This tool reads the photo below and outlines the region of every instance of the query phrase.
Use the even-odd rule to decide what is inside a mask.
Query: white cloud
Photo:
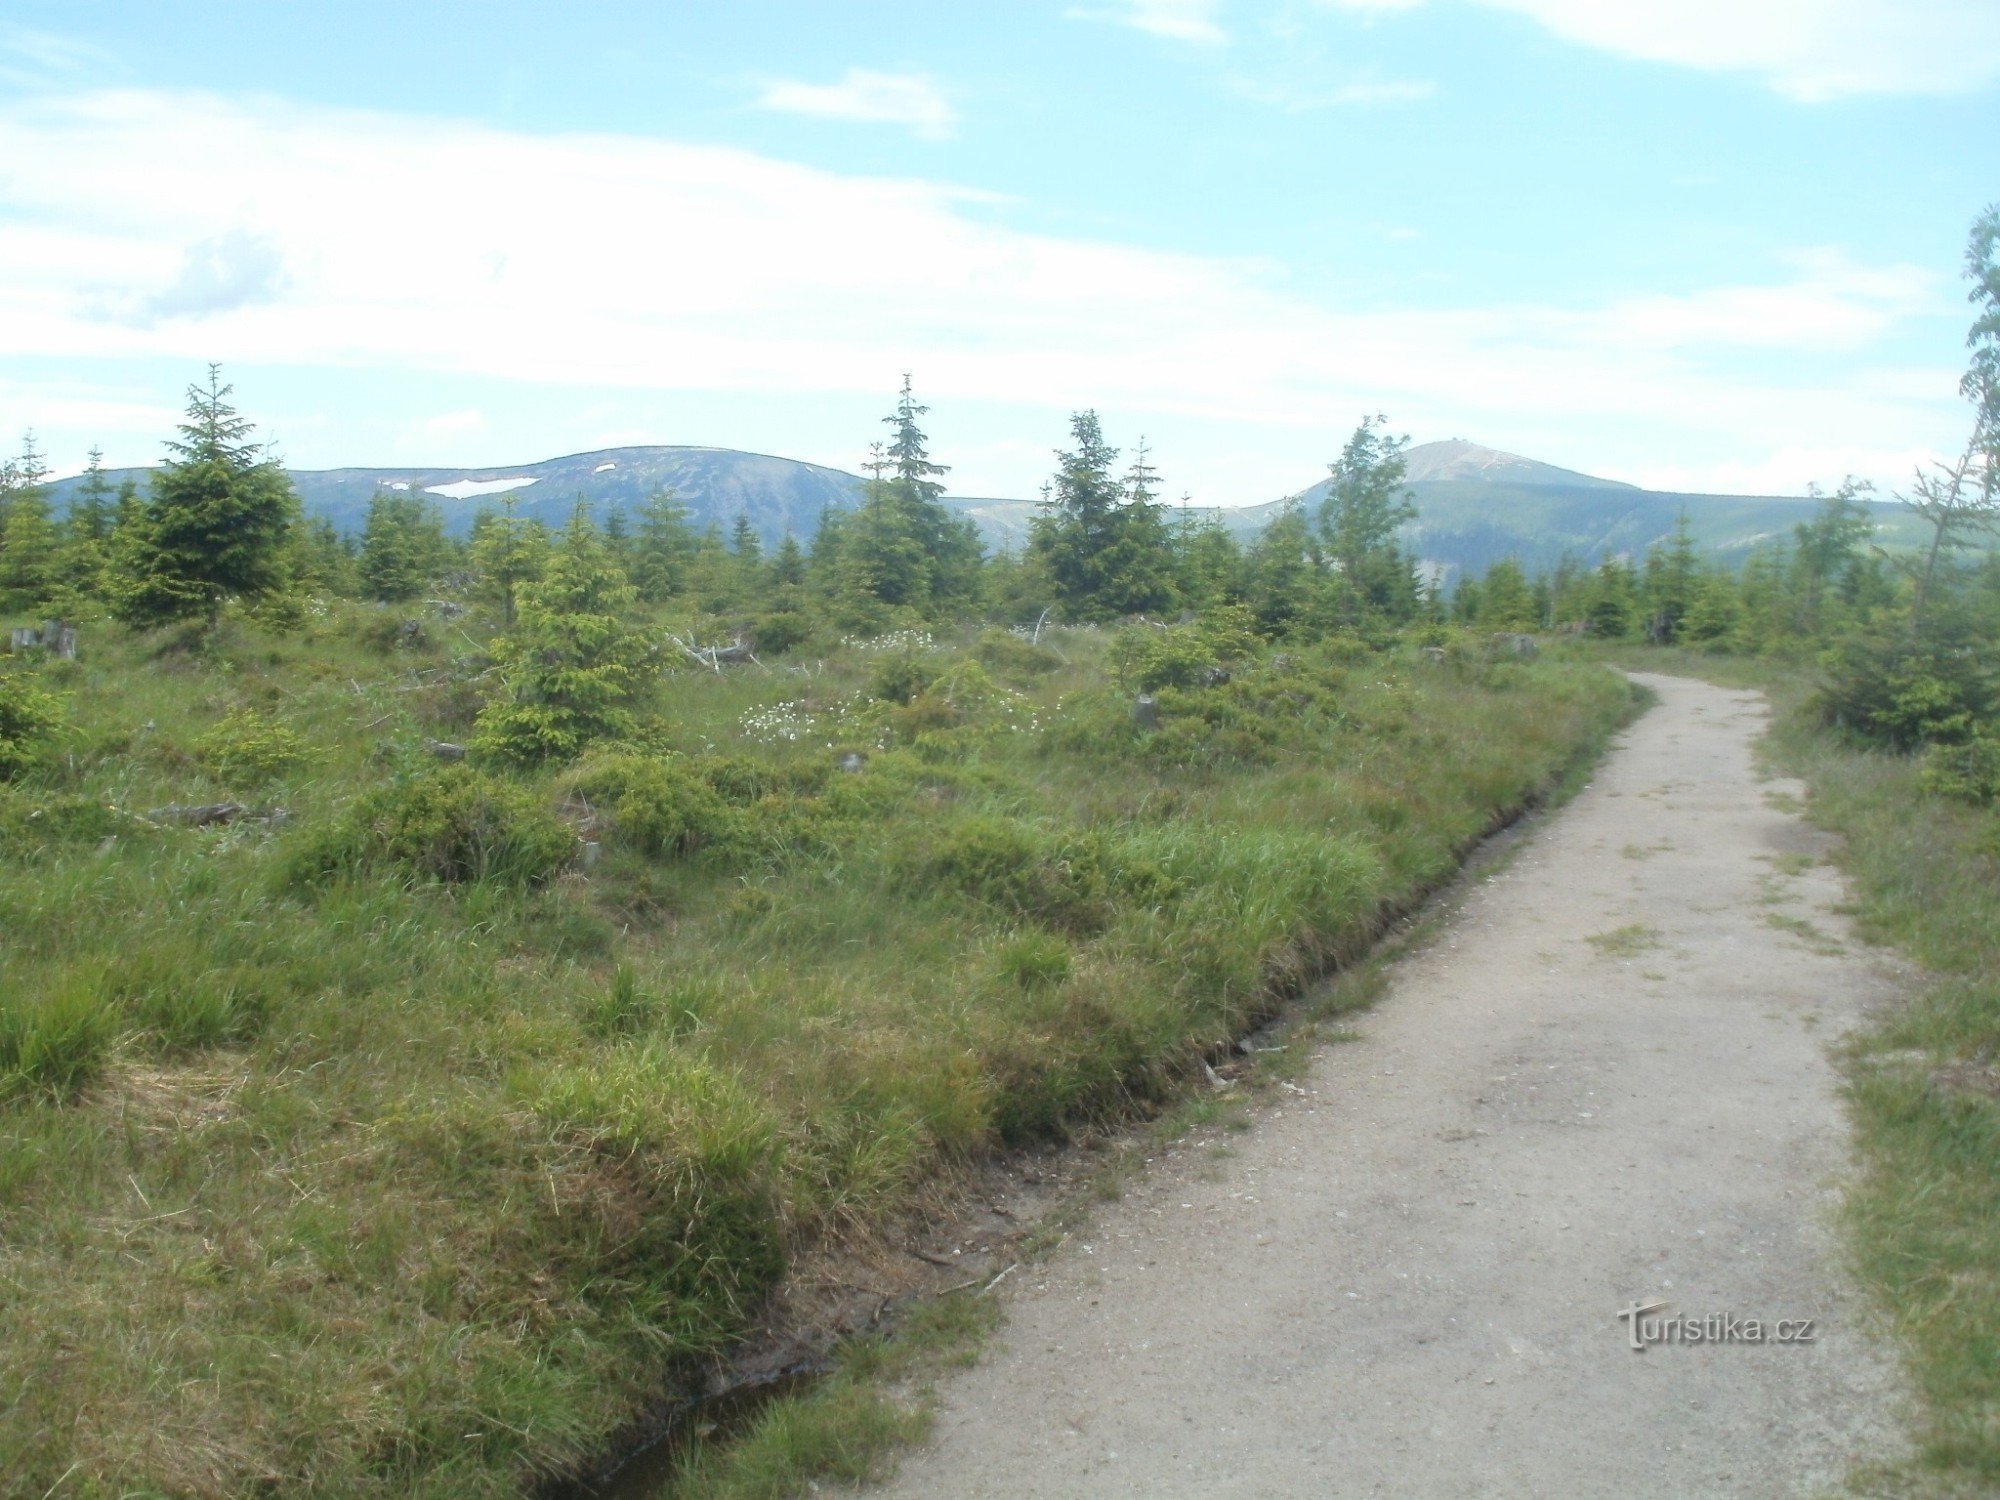
[[[783,79],[766,84],[757,102],[760,107],[770,110],[838,120],[903,125],[924,139],[946,139],[954,132],[958,117],[950,101],[934,81],[920,75],[892,74],[851,67],[838,82],[821,85]]]
[[[94,46],[74,38],[0,20],[0,81],[25,88],[75,82],[86,77],[99,79],[119,76],[125,71],[113,56]]]
[[[1763,454],[1780,444],[1827,450],[1877,432],[1898,443],[1954,444],[1961,420],[1950,371],[1902,384],[1864,379],[1873,342],[1914,312],[1957,307],[1942,274],[1859,265],[1827,251],[1805,255],[1767,282],[1589,305],[1357,310],[1288,294],[1282,268],[1018,231],[964,210],[977,195],[933,182],[841,176],[741,151],[626,136],[538,136],[422,118],[157,92],[118,92],[0,106],[0,359],[208,361],[507,379],[595,390],[877,396],[914,368],[933,402],[1008,404],[1025,417],[1098,404],[1154,434],[1215,433],[1220,454],[1271,446],[1263,432],[1315,451],[1363,411],[1387,409],[1409,430],[1466,433],[1518,448],[1517,434],[1553,434],[1547,456],[1582,468],[1633,451],[1635,430],[1661,452]],[[100,308],[144,305],[185,283],[188,252],[234,235],[268,249],[286,280],[261,298],[216,297],[173,318],[108,320]],[[1283,489],[1218,457],[1172,476],[1215,498],[1257,498]],[[969,473],[956,475],[971,493],[1029,492],[1039,473]],[[578,236],[609,202],[622,205],[619,232]]]
[[[1213,45],[1226,43],[1230,37],[1217,18],[1220,9],[1219,0],[1118,0],[1115,4],[1103,7],[1075,7],[1064,12],[1068,19],[1109,21],[1164,38]]]
[[[1690,0],[1474,0],[1482,4],[1527,15],[1563,38],[1622,56],[1759,76],[1782,94],[1806,103],[1866,94],[1960,92],[2000,77],[2000,5],[1993,0]]]
[[[1887,334],[1900,318],[1933,307],[1939,277],[1916,266],[1864,267],[1836,251],[1820,249],[1793,256],[1798,278],[1788,283],[1710,288],[1684,295],[1629,298],[1571,321],[1572,334],[1635,351],[1730,347],[1815,352],[1856,350]]]
[[[417,431],[426,439],[446,439],[484,432],[488,426],[486,415],[477,409],[464,409],[443,413],[427,419],[418,425]]]
[[[1809,484],[1817,483],[1829,490],[1848,475],[1875,476],[1881,488],[1875,498],[1892,499],[1891,487],[1902,488],[1915,471],[1937,457],[1927,449],[1846,444],[1810,446],[1787,445],[1757,456],[1700,465],[1648,464],[1615,476],[1648,488],[1672,492],[1793,496],[1802,495]]]
[[[266,238],[237,227],[190,246],[184,252],[180,269],[170,284],[123,307],[113,298],[103,310],[105,317],[144,324],[172,318],[203,317],[241,307],[274,301],[282,294],[288,280],[280,251]]]

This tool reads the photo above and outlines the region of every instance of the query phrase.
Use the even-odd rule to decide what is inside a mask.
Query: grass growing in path
[[[1862,1476],[1868,1492],[1974,1496],[2000,1491],[2000,811],[1925,795],[1914,757],[1859,749],[1815,725],[1802,710],[1810,674],[1765,663],[1626,649],[1619,657],[1630,665],[1767,688],[1778,711],[1765,750],[1775,767],[1808,783],[1807,816],[1843,837],[1837,859],[1851,882],[1861,936],[1896,948],[1923,967],[1910,1003],[1868,1024],[1852,1041],[1845,1063],[1862,1167],[1844,1202],[1847,1238],[1859,1272],[1888,1314],[1922,1399],[1915,1458],[1907,1465]],[[1799,936],[1824,943],[1826,935],[1812,928]]]
[[[504,1496],[592,1457],[637,1411],[741,1335],[800,1250],[882,1225],[954,1163],[1158,1105],[1317,972],[1364,947],[1382,915],[1446,875],[1467,843],[1605,739],[1630,701],[1609,673],[1561,663],[1447,664],[1335,642],[1241,665],[1227,682],[1157,692],[1158,727],[1140,727],[1108,667],[1114,633],[855,642],[799,671],[690,671],[655,684],[643,736],[560,771],[435,764],[422,741],[462,737],[481,691],[481,627],[468,620],[405,651],[378,611],[337,611],[290,638],[233,626],[204,649],[93,632],[85,661],[43,673],[69,719],[61,755],[0,794],[0,1467],[22,1493],[236,1495],[256,1490],[380,1496]],[[291,818],[198,829],[146,812],[229,799]],[[795,1450],[832,1440],[833,1420],[784,1439]]]
[[[1856,1041],[1850,1061],[1850,1092],[1863,1158],[1863,1174],[1847,1199],[1847,1220],[1859,1269],[1884,1300],[1923,1398],[1919,1456],[1908,1478],[1923,1493],[1991,1494],[2000,1486],[2000,813],[1925,797],[1912,759],[1855,751],[1811,733],[1795,719],[1782,725],[1773,747],[1781,764],[1810,783],[1810,816],[1845,836],[1841,860],[1854,886],[1862,935],[1902,950],[1930,972],[1908,1006],[1883,1019]]]

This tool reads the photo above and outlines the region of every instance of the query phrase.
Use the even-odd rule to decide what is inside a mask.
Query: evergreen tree
[[[642,685],[649,650],[628,619],[636,594],[580,503],[537,580],[520,584],[516,626],[494,646],[507,692],[482,711],[475,734],[479,749],[524,763],[576,757],[593,741],[630,733],[636,723],[630,708]]]
[[[1456,622],[1469,625],[1477,621],[1481,613],[1482,599],[1480,580],[1469,576],[1460,579],[1452,595],[1451,606],[1451,615]]]
[[[1244,589],[1244,551],[1217,516],[1195,514],[1184,495],[1172,528],[1171,543],[1177,593],[1188,604],[1200,610],[1242,598]]]
[[[807,575],[807,558],[793,534],[787,532],[772,560],[770,571],[771,583],[780,588],[804,586]]]
[[[853,512],[829,506],[823,506],[807,554],[807,582],[819,596],[830,599],[838,593],[840,580],[840,558],[847,525]]]
[[[48,471],[30,433],[25,437],[22,455],[10,465],[12,483],[4,512],[0,512],[0,595],[16,608],[34,608],[47,602],[57,588],[61,573],[61,540],[44,483]]]
[[[314,594],[335,597],[359,597],[363,588],[354,545],[326,516],[309,519],[299,530],[294,551],[293,570],[300,588]]]
[[[360,579],[369,597],[386,602],[400,602],[421,596],[444,569],[449,553],[439,506],[415,493],[379,489],[371,500],[363,530],[359,566]]]
[[[787,532],[766,571],[768,609],[755,625],[755,638],[760,649],[775,652],[788,651],[811,635],[814,624],[806,587],[808,559],[794,536]]]
[[[68,530],[72,542],[104,543],[108,539],[114,520],[114,494],[103,469],[101,448],[93,447],[89,450],[87,466],[68,511]]]
[[[1664,546],[1656,544],[1647,550],[1642,588],[1647,639],[1665,645],[1678,639],[1681,623],[1693,603],[1700,575],[1699,558],[1687,512],[1682,509]]]
[[[630,578],[633,558],[630,525],[623,507],[614,503],[607,512],[602,531],[607,549]]]
[[[1719,646],[1733,639],[1741,618],[1741,601],[1736,579],[1723,569],[1707,569],[1697,576],[1688,609],[1680,624],[1679,637],[1690,645]]]
[[[1301,505],[1295,501],[1285,505],[1261,531],[1249,549],[1244,564],[1246,602],[1260,632],[1273,639],[1284,634],[1309,613],[1321,575],[1314,539]]]
[[[1117,512],[1112,545],[1104,556],[1108,587],[1103,601],[1115,615],[1156,614],[1171,610],[1178,604],[1171,530],[1164,509],[1157,499],[1157,472],[1148,461],[1148,450],[1142,437],[1122,482],[1121,505]]]
[[[1795,613],[1794,628],[1805,637],[1817,637],[1824,625],[1828,598],[1837,598],[1862,556],[1862,547],[1875,529],[1861,496],[1873,487],[1850,476],[1832,496],[1822,496],[1815,484],[1808,491],[1820,504],[1813,518],[1794,527]]]
[[[933,617],[963,606],[976,592],[981,555],[976,525],[952,513],[942,500],[944,467],[931,460],[919,419],[930,410],[915,400],[909,375],[905,375],[895,410],[882,421],[893,429],[890,442],[874,446],[864,470],[869,476],[861,507],[843,520],[837,541],[840,558],[829,574],[839,614],[852,625],[873,629],[887,618],[884,611],[903,607]]]
[[[517,494],[503,495],[501,512],[483,511],[475,518],[470,547],[471,563],[481,582],[483,593],[501,604],[504,622],[510,627],[516,620],[518,592],[522,586],[541,577],[548,558],[550,542],[547,528],[539,521],[519,517]]]
[[[1619,639],[1629,634],[1634,623],[1635,587],[1630,568],[1616,555],[1607,555],[1595,572],[1584,617],[1592,634],[1605,639]]]
[[[1405,481],[1407,438],[1385,434],[1385,416],[1364,417],[1331,467],[1331,482],[1320,510],[1319,529],[1328,557],[1341,576],[1341,624],[1351,627],[1368,623],[1404,623],[1415,616],[1420,592],[1414,561],[1397,542],[1400,528],[1418,515]]]
[[[631,542],[631,559],[627,569],[640,598],[650,603],[661,603],[687,588],[687,573],[696,549],[696,536],[688,522],[688,513],[669,490],[661,489],[649,496],[640,507],[638,523]]]
[[[151,495],[120,547],[117,613],[130,624],[143,625],[204,617],[212,627],[229,597],[257,600],[284,587],[287,544],[298,516],[298,502],[283,471],[251,437],[253,425],[226,402],[234,389],[220,381],[220,366],[210,365],[207,387],[190,386],[187,420],[180,425],[181,439],[168,443],[171,459],[153,476]]]
[[[836,619],[848,629],[875,631],[887,624],[889,611],[902,607],[921,612],[930,601],[929,561],[918,529],[910,524],[910,517],[888,474],[891,465],[882,444],[875,444],[863,469],[867,477],[862,505],[843,522],[834,576],[833,597]]]
[[[120,538],[133,536],[143,520],[144,506],[136,480],[128,476],[119,485],[112,513],[111,538],[115,552]]]
[[[34,434],[32,428],[24,433],[22,450],[19,456],[0,463],[0,535],[4,535],[7,519],[17,498],[41,489],[49,471],[36,443]]]
[[[1174,602],[1171,553],[1166,525],[1152,490],[1153,473],[1142,450],[1137,464],[1122,484],[1112,471],[1119,453],[1105,442],[1096,412],[1087,410],[1072,417],[1073,449],[1057,451],[1059,468],[1032,527],[1029,555],[1047,573],[1057,606],[1067,619],[1090,621],[1168,609]]]
[[[1507,556],[1495,562],[1488,569],[1481,583],[1477,624],[1484,628],[1497,631],[1521,631],[1537,629],[1541,618],[1534,592],[1518,560]]]

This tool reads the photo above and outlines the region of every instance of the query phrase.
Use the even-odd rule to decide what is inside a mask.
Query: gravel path
[[[878,1495],[905,1497],[1542,1496],[1798,1496],[1836,1485],[1851,1460],[1897,1450],[1902,1384],[1839,1275],[1829,1216],[1848,1143],[1827,1046],[1896,981],[1831,911],[1844,892],[1794,808],[1798,784],[1757,779],[1750,749],[1766,718],[1759,695],[1648,675],[1662,702],[1622,736],[1590,786],[1464,899],[1440,936],[1398,964],[1378,1004],[1225,1154],[1187,1142],[1011,1293],[1004,1330],[982,1365],[947,1383],[935,1436]],[[1663,1316],[1814,1320],[1812,1343],[1667,1343],[1634,1353],[1620,1308],[1660,1302]]]

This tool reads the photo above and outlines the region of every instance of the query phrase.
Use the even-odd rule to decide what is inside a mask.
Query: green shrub
[[[795,610],[778,610],[759,616],[751,632],[759,653],[781,656],[811,638],[815,624],[809,615]]]
[[[533,883],[548,879],[573,859],[577,843],[574,833],[533,792],[461,764],[438,767],[404,778],[360,798],[344,816],[301,839],[287,867],[294,881],[310,882],[373,868],[397,868],[423,879],[451,882]]]
[[[15,779],[35,767],[46,757],[51,741],[64,721],[60,700],[38,687],[25,673],[0,673],[0,781]]]
[[[0,1101],[26,1096],[60,1100],[72,1097],[99,1072],[109,1051],[114,1029],[112,1011],[95,987],[73,978],[49,993],[35,993],[15,979],[0,980]]]
[[[422,655],[435,655],[436,646],[421,621],[393,611],[377,609],[358,614],[351,628],[354,639],[365,648],[382,655],[404,652]]]
[[[1869,741],[1902,751],[1926,744],[1961,742],[2000,713],[2000,689],[1991,647],[1972,643],[1898,637],[1855,636],[1829,655],[1827,682],[1813,702],[1821,721]]]
[[[613,752],[590,757],[566,777],[562,784],[567,795],[608,816],[611,833],[633,848],[655,857],[682,857],[741,833],[742,819],[690,762],[627,752]]]
[[[1194,687],[1220,673],[1221,664],[1204,631],[1198,625],[1157,626],[1142,623],[1121,631],[1113,644],[1110,661],[1120,682],[1148,692],[1164,687]]]
[[[2000,801],[2000,739],[1986,732],[1978,732],[1961,744],[1934,746],[1927,755],[1920,776],[1921,788],[1927,793],[1983,805]]]
[[[282,721],[245,708],[230,713],[194,744],[194,755],[226,786],[247,788],[265,785],[304,765],[311,756],[306,741]]]
[[[1197,620],[1168,626],[1136,625],[1121,631],[1113,645],[1110,661],[1120,682],[1148,692],[1167,687],[1186,688],[1217,685],[1228,680],[1234,670],[1257,656],[1262,648],[1251,614],[1240,606],[1227,605],[1213,607]]]
[[[1064,659],[1055,651],[1007,630],[989,629],[981,634],[975,646],[976,659],[989,670],[1011,680],[1023,682],[1046,675],[1064,665]]]
[[[991,817],[974,817],[936,833],[910,838],[894,856],[897,882],[913,892],[952,891],[1011,916],[1075,932],[1095,932],[1109,923],[1121,898],[1144,902],[1168,899],[1174,886],[1157,866],[1117,860],[1101,837],[1090,833],[1049,834],[1022,823]]]
[[[876,698],[898,704],[907,704],[930,687],[937,675],[934,665],[914,649],[904,649],[886,655],[877,662],[870,676],[869,693]]]

